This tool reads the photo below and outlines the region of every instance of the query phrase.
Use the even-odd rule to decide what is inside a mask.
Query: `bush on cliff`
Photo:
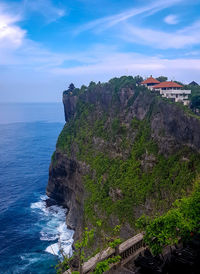
[[[173,203],[173,207],[167,213],[152,220],[147,219],[143,216],[137,220],[137,225],[140,229],[145,230],[145,234],[144,239],[145,243],[149,246],[154,254],[159,254],[165,246],[176,244],[181,240],[184,241],[189,239],[193,233],[200,233],[200,182],[198,181],[195,185],[193,192],[191,193],[189,197],[185,197],[179,200],[177,200]]]

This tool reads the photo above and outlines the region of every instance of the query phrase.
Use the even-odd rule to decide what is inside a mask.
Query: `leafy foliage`
[[[68,88],[68,89],[63,92],[63,95],[69,94],[73,94],[71,93],[74,92],[76,89],[73,83],[71,83]]]
[[[175,244],[181,239],[186,240],[190,238],[191,232],[200,232],[200,182],[196,182],[194,190],[189,197],[185,197],[179,200],[176,200],[173,205],[173,208],[168,211],[167,213],[152,220],[143,225],[144,215],[137,221],[138,225],[142,223],[141,229],[145,229],[145,235],[144,240],[151,248],[153,253],[156,254],[160,253],[165,246]]]
[[[114,239],[111,243],[110,241],[109,245],[111,248],[115,248],[122,243],[122,240],[119,238]]]
[[[184,86],[186,89],[190,89],[191,91],[191,96],[190,94],[189,98],[191,101],[191,108],[195,113],[197,109],[200,110],[200,87],[198,84],[197,86],[193,85],[186,85]]]
[[[73,91],[75,88],[74,84],[72,83],[71,83],[68,88],[69,91]]]
[[[130,76],[123,76],[119,78],[112,78],[109,82],[115,91],[116,92],[118,92],[121,88],[130,87],[136,86],[136,84],[138,84],[142,82],[143,80],[144,79],[140,76],[138,75],[134,77]]]
[[[55,267],[56,271],[57,274],[61,274],[65,271],[69,269],[69,260],[70,260],[66,255],[63,259],[63,261],[58,263]]]
[[[81,264],[86,260],[85,253],[85,248],[88,247],[89,243],[93,240],[94,236],[94,229],[90,230],[89,231],[87,227],[86,227],[84,232],[83,232],[81,240],[80,240],[75,243],[75,247],[77,251],[79,258],[80,264]]]
[[[107,259],[101,262],[100,262],[97,264],[95,269],[93,273],[96,274],[101,274],[109,270],[112,264],[118,263],[120,261],[121,257],[119,256],[115,256],[111,258],[109,258]]]
[[[158,150],[156,144],[151,140],[148,122],[144,121],[136,121],[135,118],[132,124],[133,128],[138,132],[131,150],[130,156],[125,160],[118,158],[111,159],[109,156],[100,152],[88,159],[92,169],[95,170],[95,179],[89,175],[85,176],[85,185],[90,195],[85,202],[85,213],[88,218],[95,223],[98,213],[94,214],[94,208],[98,206],[102,213],[109,218],[110,214],[116,214],[122,223],[127,221],[131,224],[134,224],[134,220],[133,207],[144,204],[147,197],[153,197],[156,192],[154,204],[156,212],[160,207],[166,209],[171,202],[173,201],[177,194],[182,195],[200,170],[200,165],[199,163],[200,157],[189,149],[186,148],[167,158],[162,155],[158,154]],[[157,158],[151,171],[144,172],[140,163],[147,151],[149,155],[153,155]],[[121,189],[122,196],[114,201],[110,195],[110,189]],[[186,154],[189,161],[182,160]]]
[[[195,95],[197,96],[193,96],[191,100],[191,108],[194,109],[200,109],[200,95]]]
[[[157,81],[164,82],[168,80],[168,78],[164,76],[160,76],[155,79],[159,80]]]

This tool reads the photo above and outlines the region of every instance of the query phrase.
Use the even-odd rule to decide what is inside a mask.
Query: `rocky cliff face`
[[[200,147],[200,121],[178,105],[164,100],[142,87],[138,87],[132,83],[117,86],[113,80],[108,83],[90,86],[86,89],[82,89],[72,94],[63,94],[66,124],[59,137],[56,150],[53,156],[49,172],[49,180],[47,188],[47,195],[55,199],[68,208],[67,223],[69,227],[76,230],[75,236],[77,240],[84,225],[95,226],[96,220],[101,219],[106,223],[105,228],[120,223],[122,224],[122,237],[127,238],[134,232],[134,220],[144,212],[151,215],[157,211],[162,212],[169,208],[174,199],[189,191],[192,180],[196,177],[200,169],[199,153]]]

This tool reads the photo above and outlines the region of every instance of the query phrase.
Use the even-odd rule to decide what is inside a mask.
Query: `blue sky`
[[[115,76],[140,74],[145,77],[151,74],[156,77],[160,75],[167,75],[171,81],[175,79],[187,83],[193,80],[200,82],[200,1],[196,0],[93,0],[35,0],[13,1],[0,1],[0,102],[47,102],[62,101],[62,92],[72,81],[78,87],[91,81],[106,81]]]

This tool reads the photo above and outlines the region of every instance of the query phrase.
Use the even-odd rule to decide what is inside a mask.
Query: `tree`
[[[97,84],[93,81],[92,80],[89,84],[89,88],[94,88],[96,85]]]
[[[157,81],[164,82],[168,80],[168,78],[164,76],[160,76],[155,79],[159,80]]]
[[[85,257],[85,249],[88,245],[90,240],[91,241],[93,239],[94,235],[94,231],[93,229],[89,231],[86,227],[82,235],[82,239],[81,240],[76,242],[75,245],[76,251],[77,249],[77,253],[79,260],[79,273],[81,274],[83,273],[82,268],[83,262],[84,262],[86,258]]]
[[[174,82],[180,85],[184,86],[184,84],[182,82],[178,81],[175,80]]]
[[[73,83],[71,83],[68,88],[68,91],[71,92],[75,89],[75,87]]]
[[[191,108],[195,110],[198,109],[200,109],[200,97],[198,94],[197,96],[193,96],[191,100]]]
[[[140,84],[143,80],[143,78],[139,75],[138,75],[133,78],[136,84]]]

